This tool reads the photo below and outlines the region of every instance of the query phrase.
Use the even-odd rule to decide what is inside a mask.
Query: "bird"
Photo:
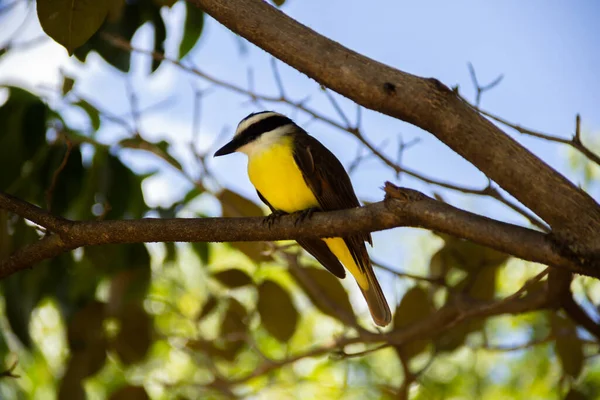
[[[232,140],[215,152],[214,158],[240,151],[248,156],[247,172],[250,180],[257,192],[259,198],[268,206],[272,213],[267,218],[270,224],[279,217],[286,214],[297,214],[299,221],[310,217],[314,211],[330,211],[354,208],[360,205],[347,172],[335,155],[316,139],[285,115],[272,111],[261,111],[250,114],[240,121]],[[383,327],[391,322],[391,311],[373,269],[365,243],[372,245],[371,233],[360,233],[341,237],[300,239],[296,242],[334,275],[342,280],[346,275],[345,268],[352,274],[367,304],[374,323]]]

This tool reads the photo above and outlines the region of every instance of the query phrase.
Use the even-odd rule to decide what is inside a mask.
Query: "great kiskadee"
[[[260,198],[270,209],[275,216],[287,213],[296,213],[300,216],[310,215],[313,210],[328,211],[360,207],[349,177],[339,160],[327,148],[287,117],[275,112],[265,111],[250,114],[239,123],[234,138],[215,153],[215,157],[237,152],[245,153],[248,157],[248,175]],[[375,275],[366,249],[365,241],[372,245],[371,234],[358,234],[339,238],[304,239],[296,241],[333,274],[341,279],[345,277],[344,265],[355,279],[367,303],[374,322],[380,326],[385,326],[391,322],[391,312]]]

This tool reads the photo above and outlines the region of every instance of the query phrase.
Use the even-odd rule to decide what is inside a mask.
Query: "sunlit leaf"
[[[281,342],[287,342],[293,335],[296,329],[298,320],[298,313],[290,296],[290,294],[277,283],[270,280],[266,280],[261,283],[258,288],[258,300],[257,307],[261,320],[262,326],[274,337]]]
[[[245,286],[253,284],[253,282],[249,275],[245,272],[241,270],[237,269],[229,269],[227,270],[221,271],[214,274],[213,277],[219,281],[222,284],[230,288],[236,288]]]

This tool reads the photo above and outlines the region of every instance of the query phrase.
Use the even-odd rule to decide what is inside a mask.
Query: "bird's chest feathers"
[[[318,206],[318,202],[314,195],[305,182],[301,172],[293,158],[292,148],[289,143],[273,144],[268,148],[256,153],[249,157],[248,168],[249,177],[254,186],[269,203],[275,208],[289,213]]]

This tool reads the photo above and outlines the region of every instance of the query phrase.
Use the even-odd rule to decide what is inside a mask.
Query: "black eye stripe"
[[[238,135],[242,142],[240,146],[251,142],[257,138],[264,133],[274,130],[282,126],[294,123],[290,119],[284,116],[280,115],[273,115],[257,122],[249,126],[243,131]]]

